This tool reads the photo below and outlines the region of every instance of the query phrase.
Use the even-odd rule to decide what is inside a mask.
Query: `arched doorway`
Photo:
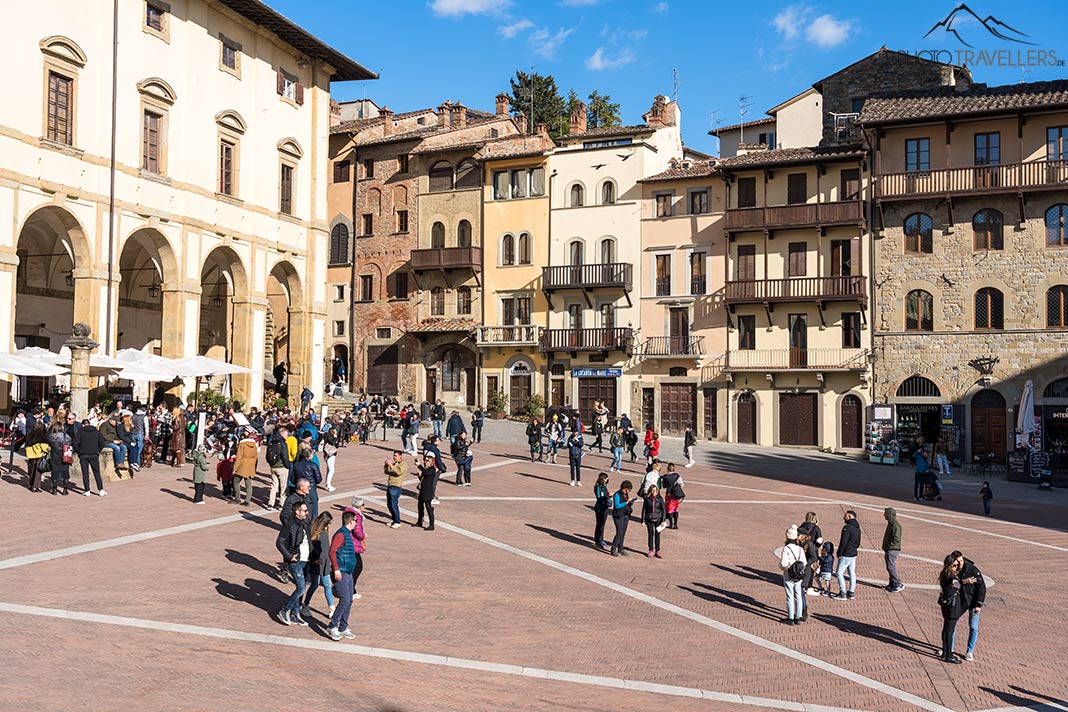
[[[266,285],[267,307],[264,346],[263,370],[265,374],[272,373],[276,363],[286,363],[291,395],[296,395],[304,385],[312,385],[306,381],[312,373],[307,355],[302,350],[305,324],[301,284],[295,268],[290,262],[282,261],[274,265],[268,276]],[[329,364],[327,369],[329,381]]]
[[[198,348],[199,354],[245,367],[257,367],[252,363],[250,337],[255,327],[248,299],[248,282],[247,273],[239,255],[229,247],[216,247],[206,256],[201,273],[201,288]],[[242,400],[248,399],[252,382],[247,375],[230,376],[234,396]],[[217,388],[223,385],[221,381],[211,384]]]
[[[341,344],[336,344],[333,348],[331,371],[332,378],[339,378],[347,383],[349,379],[347,371],[349,360],[349,351],[347,345]]]
[[[843,397],[841,402],[840,425],[841,447],[849,449],[858,449],[862,447],[863,406],[859,397],[850,394]]]
[[[990,388],[974,394],[971,401],[971,439],[973,455],[983,455],[992,454],[995,462],[1004,464],[1007,447],[1007,427],[1006,401],[1000,393]]]
[[[739,395],[737,399],[737,442],[745,444],[755,444],[757,440],[756,400],[753,394],[746,392]]]
[[[521,415],[526,413],[527,405],[532,393],[532,366],[527,360],[521,359],[514,362],[509,369],[509,409],[511,415]]]
[[[181,355],[179,350],[163,348],[163,330],[164,300],[172,297],[166,295],[163,286],[166,280],[175,276],[176,264],[165,238],[154,230],[142,229],[131,235],[122,247],[119,260],[119,273],[116,344],[118,349],[131,348],[141,350],[148,349],[158,353],[169,352],[161,355],[172,357]]]

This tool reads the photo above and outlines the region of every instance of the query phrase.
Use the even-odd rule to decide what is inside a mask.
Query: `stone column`
[[[64,344],[70,349],[71,355],[70,378],[70,395],[71,410],[79,420],[87,416],[88,410],[88,394],[90,387],[90,352],[98,346],[97,342],[90,338],[91,330],[89,326],[83,322],[79,322],[74,325],[72,335]]]

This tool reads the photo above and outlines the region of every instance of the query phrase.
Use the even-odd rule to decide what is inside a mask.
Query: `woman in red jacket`
[[[658,434],[650,429],[651,440],[648,440],[648,463],[652,463],[654,460],[658,459],[660,443]],[[647,439],[650,437],[647,433]]]

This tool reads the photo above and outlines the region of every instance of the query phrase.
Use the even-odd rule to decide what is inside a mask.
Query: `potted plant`
[[[507,411],[509,401],[509,396],[502,389],[489,394],[487,409],[491,418],[496,419],[502,419]]]
[[[534,417],[541,418],[545,407],[545,402],[543,397],[539,394],[534,394],[529,397],[523,409],[523,414],[528,418],[532,418]]]

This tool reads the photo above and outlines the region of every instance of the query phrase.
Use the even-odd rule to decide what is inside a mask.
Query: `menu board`
[[[1008,459],[1008,479],[1011,481],[1028,481],[1029,477],[1027,466],[1027,457],[1025,453],[1020,453],[1014,452],[1009,454]]]
[[[1050,471],[1051,469],[1050,454],[1045,452],[1033,452],[1031,455],[1031,471],[1036,475],[1041,475],[1045,471]]]

